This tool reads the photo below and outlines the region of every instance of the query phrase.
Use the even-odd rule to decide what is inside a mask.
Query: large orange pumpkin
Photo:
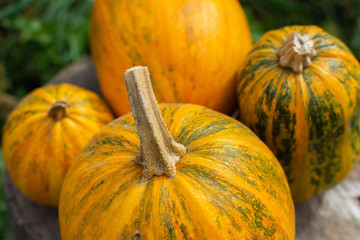
[[[254,131],[269,147],[274,153],[282,164],[287,175],[292,192],[294,201],[302,201],[322,192],[343,180],[354,166],[360,155],[360,65],[349,49],[339,40],[318,27],[314,26],[290,26],[268,32],[256,43],[239,75],[237,86],[240,114],[240,120]]]
[[[59,216],[62,239],[66,240],[87,239],[273,239],[294,239],[295,231],[293,202],[284,172],[274,155],[258,137],[238,121],[225,115],[197,105],[161,104],[158,110],[149,79],[143,83],[147,76],[145,69],[137,69],[126,72],[133,112],[117,119],[98,132],[81,152],[67,175],[62,189],[59,206]]]
[[[175,103],[196,103],[226,113],[231,113],[236,105],[235,90],[235,74],[251,47],[251,37],[248,25],[242,9],[237,0],[170,0],[123,1],[117,0],[97,0],[94,4],[91,18],[90,39],[92,53],[104,97],[118,116],[130,112],[126,89],[123,79],[123,74],[125,70],[136,65],[147,65],[152,75],[152,82],[155,94],[159,102]]]
[[[113,120],[113,116],[106,104],[96,94],[82,88],[66,84],[53,85],[36,89],[24,98],[10,115],[4,127],[3,138],[3,152],[6,165],[12,179],[19,189],[32,200],[45,205],[57,206],[62,182],[70,166],[80,151],[95,133],[106,124]]]

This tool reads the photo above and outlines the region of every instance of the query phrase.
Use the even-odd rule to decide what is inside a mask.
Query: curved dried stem
[[[179,160],[186,152],[186,148],[182,145],[174,141],[167,128],[157,104],[154,93],[152,89],[149,73],[147,67],[135,67],[126,71],[124,75],[130,103],[140,140],[140,153],[134,160],[144,167],[143,176],[143,180],[149,180],[155,175],[162,175],[164,174],[170,177],[174,177],[176,174],[176,164]]]

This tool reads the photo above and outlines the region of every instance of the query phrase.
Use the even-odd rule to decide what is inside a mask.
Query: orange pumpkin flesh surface
[[[235,74],[251,47],[251,37],[246,18],[240,5],[237,0],[202,0],[198,1],[186,0],[174,0],[170,1],[162,0],[132,1],[97,0],[94,4],[91,18],[90,39],[92,53],[99,79],[102,92],[115,113],[120,116],[131,111],[123,78],[124,71],[136,65],[147,65],[152,76],[152,84],[158,101],[165,103],[193,103],[205,106],[227,114],[232,113],[236,105],[235,82]]]
[[[315,26],[290,26],[268,32],[254,45],[254,49],[249,54],[247,60],[239,74],[237,85],[238,98],[240,113],[240,121],[254,131],[269,147],[277,157],[283,166],[288,178],[294,201],[298,202],[303,201],[323,192],[343,180],[348,174],[359,158],[360,152],[360,65],[349,49],[341,41]]]
[[[159,104],[161,111],[153,108],[157,101],[142,101],[148,99],[150,80],[144,89],[140,84],[128,88],[134,107],[133,112],[117,119],[98,132],[81,152],[66,177],[61,194],[59,208],[59,216],[62,239],[245,239],[294,239],[295,231],[293,204],[285,175],[280,165],[270,150],[247,128],[236,120],[202,106],[187,104]],[[125,73],[127,85],[131,85],[130,80],[146,79],[147,71],[138,67]],[[134,89],[141,89],[139,94],[134,94]],[[154,165],[151,161],[158,161]]]
[[[8,118],[4,127],[3,140],[3,152],[6,166],[12,179],[19,189],[28,197],[34,201],[46,205],[57,206],[63,180],[70,166],[80,151],[91,137],[102,127],[113,120],[113,116],[107,106],[96,94],[81,88],[67,84],[60,84],[36,89],[24,98]]]

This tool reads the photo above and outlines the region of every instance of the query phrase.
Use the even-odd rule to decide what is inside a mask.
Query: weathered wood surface
[[[299,204],[296,204],[296,240],[360,240],[360,164],[358,164],[345,181],[321,195]],[[7,174],[5,174],[5,187],[7,199],[11,210],[18,223],[32,239],[41,240],[60,239],[60,236],[56,208],[45,207],[30,201],[18,191]],[[93,64],[90,58],[87,58],[65,69],[55,76],[51,83],[71,82],[72,84],[84,87],[95,92],[99,93],[99,88]]]
[[[343,182],[319,196],[313,198],[305,202],[296,205],[296,240],[360,240],[360,163],[358,163],[351,173]]]
[[[102,93],[101,93],[97,78],[93,61],[90,57],[86,57],[80,61],[71,65],[66,68],[62,70],[57,74],[49,82],[49,84],[70,83],[87,89],[92,91],[96,93],[102,97]]]
[[[6,197],[7,202],[10,207],[11,214],[15,217],[17,223],[27,234],[32,239],[37,240],[61,240],[60,231],[58,219],[58,215],[57,208],[53,207],[48,207],[35,203],[30,200],[19,191],[14,184],[10,178],[9,174],[5,170],[4,179],[4,186]],[[16,239],[19,237],[13,237]]]

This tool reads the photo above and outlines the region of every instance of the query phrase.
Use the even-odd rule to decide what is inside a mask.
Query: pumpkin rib
[[[184,238],[194,238],[199,237],[199,232],[192,228],[192,223],[197,224],[202,217],[203,212],[199,211],[198,207],[192,207],[185,204],[188,200],[189,202],[189,197],[186,192],[182,191],[188,186],[186,181],[178,181],[179,178],[183,180],[183,176],[181,172],[177,172],[177,176],[179,176],[166,184],[166,181],[163,181],[163,185],[166,185],[166,190],[162,190],[162,194],[161,194],[164,199],[167,198],[167,205],[172,205],[173,207],[168,206],[169,210],[173,216],[177,216],[180,221],[179,223],[175,222],[167,223],[167,225],[174,225],[175,232],[175,236],[179,239],[182,234]],[[205,220],[200,223],[206,226],[213,226],[213,224],[208,221],[209,217],[203,219]],[[196,198],[191,200],[195,206],[199,203]],[[210,215],[212,212],[207,211]],[[217,236],[216,232],[214,236]],[[168,196],[165,195],[168,194]]]
[[[106,218],[108,222],[105,222],[105,225],[110,227],[115,218],[116,222],[120,225],[124,225],[123,223],[128,223],[126,225],[139,225],[143,221],[149,222],[153,220],[148,219],[147,213],[139,217],[139,219],[133,219],[133,215],[134,216],[138,210],[135,206],[143,206],[148,207],[144,204],[139,204],[142,202],[148,197],[149,197],[147,193],[149,188],[148,187],[149,183],[145,183],[140,185],[134,182],[126,188],[131,190],[126,192],[126,194],[122,200],[121,204],[115,205],[118,201],[114,202],[113,209],[109,208],[108,213],[109,217]],[[116,232],[118,231],[109,231],[108,229],[104,229],[104,235],[101,236],[105,239],[114,239],[125,238]],[[141,171],[139,171],[137,180],[140,181],[141,179]],[[126,227],[121,231],[123,235],[126,230]],[[137,232],[133,232],[129,237],[132,235],[134,236]],[[159,225],[159,220],[155,222]],[[156,227],[152,229],[156,232]],[[113,211],[115,214],[110,215]]]
[[[325,61],[324,60],[332,59],[331,60],[339,62],[339,58],[346,61],[350,63],[355,61],[356,59],[352,53],[348,51],[340,49],[329,49],[325,48],[323,49],[318,50],[318,54],[316,57],[316,62],[319,64],[321,64]],[[318,64],[314,64],[315,66]],[[319,48],[318,46],[317,49]]]
[[[296,99],[297,103],[295,108],[296,112],[295,111],[296,117],[296,124],[297,128],[295,130],[295,136],[296,148],[293,154],[296,156],[301,155],[308,147],[309,142],[307,121],[306,116],[306,111],[305,107],[308,101],[308,92],[309,90],[306,84],[302,74],[294,75],[297,86],[296,88],[298,95]],[[299,158],[297,162],[293,161],[289,163],[287,162],[280,162],[285,165],[285,172],[287,171],[292,178],[288,178],[288,182],[293,182],[294,178],[303,177],[299,174],[308,174],[311,168],[310,163],[301,161]],[[294,169],[298,169],[297,171],[293,171],[289,168],[289,164],[294,164]],[[297,186],[299,189],[304,186]],[[306,191],[305,189],[302,191]]]
[[[356,86],[358,83],[356,79],[356,77],[352,76],[353,77],[347,77],[349,74],[350,76],[353,74],[347,69],[346,68],[346,64],[352,64],[346,60],[341,61],[347,63],[345,64],[340,61],[334,59],[330,59],[333,65],[341,66],[341,67],[343,71],[340,71],[340,68],[334,69],[330,69],[331,74],[329,74],[329,80],[327,80],[327,78],[323,75],[327,75],[326,72],[327,71],[323,68],[326,68],[326,62],[324,65],[323,63],[312,66],[312,70],[318,77],[322,77],[322,81],[328,83],[329,83],[331,78],[332,79],[337,83],[338,82],[343,83],[347,82],[355,87],[359,88],[360,87]],[[327,86],[325,86],[331,90],[335,91],[339,91],[338,88],[341,89],[346,89],[346,86],[340,85],[341,86],[334,87],[332,88]],[[349,94],[349,90],[344,94],[342,95],[347,95]],[[338,97],[340,96],[335,95]]]
[[[220,207],[212,205],[206,206],[205,210],[203,205],[202,207],[202,202],[206,201],[213,196],[209,196],[210,189],[205,189],[204,186],[179,169],[179,178],[181,181],[177,180],[179,190],[173,190],[174,192],[183,191],[182,198],[180,198],[184,203],[189,202],[193,203],[191,205],[187,204],[185,207],[182,203],[183,208],[188,207],[188,209],[184,209],[184,213],[187,213],[188,218],[188,223],[190,226],[195,225],[203,226],[203,228],[215,229],[226,228],[226,225],[220,225],[220,219],[216,218],[217,211],[216,207]],[[213,231],[212,238],[217,239],[225,239],[227,235],[223,235],[222,232]],[[196,232],[196,229],[191,229],[195,234],[194,238],[206,239],[202,232]],[[186,187],[190,185],[192,187]],[[175,199],[180,199],[178,198],[172,198]],[[190,229],[187,228],[188,232]],[[189,190],[192,189],[192,191]]]
[[[207,185],[207,182],[197,178],[194,178],[195,175],[186,175],[188,180],[196,182],[196,186],[192,188],[203,192],[204,200],[208,198],[209,194],[214,187],[214,184]],[[253,222],[253,220],[250,220],[248,214],[246,214],[241,217],[236,215],[236,219],[243,219],[239,222],[228,223],[234,226],[234,224],[237,226],[237,230],[240,231],[241,227],[244,227],[251,231],[248,232],[256,232],[257,229],[251,228],[247,223]],[[235,202],[228,202],[227,203],[228,199],[234,199],[230,197],[227,198],[225,197],[221,200],[219,199],[217,204],[226,205],[223,210],[225,215],[229,211],[228,208],[236,206]],[[255,196],[254,193],[247,190],[242,189],[238,189],[234,186],[228,185],[223,189],[227,189],[231,188],[236,189],[234,197],[240,193],[238,192],[242,192],[241,196],[243,197],[248,195]],[[243,207],[244,207],[243,203],[245,202],[247,203],[251,201],[256,201],[254,202],[260,201],[257,199],[262,199],[263,194],[259,191],[256,191],[259,197],[255,199],[245,199],[243,200],[239,198],[237,201],[242,202],[242,207],[240,212],[244,213]],[[225,192],[221,193],[222,192],[214,192],[210,199],[216,199],[220,196],[224,196]],[[219,174],[214,180],[219,178],[219,180],[222,178]],[[196,196],[199,196],[199,193],[192,193]],[[184,175],[184,172],[179,169],[179,172],[182,172]],[[275,220],[272,222],[277,225]],[[232,221],[236,221],[233,217]],[[234,205],[229,207],[229,204]],[[282,219],[280,216],[278,220]],[[262,206],[263,209],[266,206]],[[206,210],[202,212],[207,212]],[[202,176],[201,174],[198,176]],[[221,239],[223,238],[218,238]]]
[[[201,202],[205,201],[210,198],[214,201],[213,195],[211,191],[211,185],[204,181],[200,181],[203,179],[194,179],[194,174],[186,174],[185,170],[184,166],[183,168],[178,171],[182,173],[186,180],[181,179],[184,183],[188,183],[192,185],[193,193],[186,195],[188,199],[184,199],[192,203],[196,201],[199,202],[199,206],[201,206]],[[204,219],[213,220],[213,221],[200,222],[201,225],[206,226],[213,226],[210,228],[220,228],[225,226],[220,225],[220,222],[216,223],[220,226],[216,226],[214,220],[214,215],[208,215],[214,212],[216,208],[221,208],[221,205],[216,205],[210,201],[210,205],[207,210],[201,209],[201,211],[199,214],[199,208],[195,207],[189,212],[198,212],[197,215],[198,217],[200,214],[200,219]],[[235,221],[234,217],[227,214],[225,208],[223,211],[228,218],[228,220],[232,221],[231,225],[234,226],[238,224],[233,221]],[[193,170],[201,174],[198,168]],[[223,239],[224,235],[222,238],[219,237],[218,239]],[[185,191],[188,188],[184,188]],[[189,198],[193,196],[195,198]],[[190,167],[195,167],[194,165]],[[203,197],[200,199],[201,195]],[[194,210],[197,209],[197,211]]]
[[[70,123],[73,125],[77,125],[77,128],[79,128],[83,129],[81,130],[87,132],[85,131],[92,130],[93,132],[97,132],[95,130],[99,129],[99,124],[97,123],[95,123],[90,119],[83,117],[73,116],[69,116],[68,119],[67,118],[69,125]]]
[[[241,86],[241,84],[240,83],[241,89],[249,88],[247,89],[250,89],[246,92],[244,94],[242,90],[241,93],[242,91],[244,101],[249,98],[249,94],[252,94],[256,89],[256,84],[259,84],[262,79],[266,77],[269,77],[271,78],[269,79],[273,79],[272,75],[275,77],[276,75],[276,66],[274,66],[265,72],[261,73],[261,76],[255,75],[252,77],[256,79],[254,83],[247,84],[249,83],[245,82],[243,83],[247,85],[245,87]],[[268,82],[267,84],[269,85],[270,83]],[[272,74],[269,76],[268,75],[268,74]],[[265,86],[265,83],[264,85],[261,86]],[[240,87],[239,88],[240,90]]]
[[[30,130],[28,126],[36,124],[42,118],[47,115],[45,113],[43,114],[38,114],[27,117],[24,123],[25,124],[18,125],[14,123],[11,123],[12,125],[9,123],[5,124],[4,129],[6,129],[9,131],[9,135],[6,142],[3,143],[5,149],[5,144],[6,144],[10,143],[8,147],[6,148],[11,149],[12,149],[17,141],[18,139],[18,134],[21,133],[26,132]],[[22,121],[22,118],[20,118],[21,114],[17,114],[17,112],[15,116],[14,114],[14,118],[18,121]]]
[[[19,167],[25,167],[25,164],[21,164],[20,166],[19,162],[18,157],[14,157],[19,153],[19,151],[13,151],[11,152],[12,156],[8,156],[17,160],[14,161],[10,163],[13,164],[19,165]],[[32,149],[36,147],[36,145],[30,145],[29,147],[25,148],[25,150],[20,152],[23,155],[27,157],[28,157],[32,154],[28,154],[30,153]],[[46,132],[46,126],[44,125],[40,125],[37,129],[36,133],[41,133],[41,131]],[[31,135],[33,130],[28,128],[27,127],[25,134],[25,136],[27,136]],[[10,145],[14,145],[18,143],[18,141],[23,141],[23,139],[18,140],[17,138],[16,141],[17,142],[10,142],[9,141]],[[7,144],[4,144],[4,148],[7,147]],[[32,142],[35,140],[31,141]],[[24,180],[23,178],[22,180]],[[35,136],[34,137],[35,139]]]
[[[235,165],[233,170],[229,169],[221,168],[221,171],[216,172],[212,171],[218,163],[213,161],[209,159],[212,164],[208,165],[209,164],[203,165],[208,161],[198,161],[202,163],[195,169],[202,169],[206,172],[212,172],[214,177],[211,179],[218,179],[223,181],[224,177],[232,179],[236,182],[242,182],[241,187],[242,185],[243,189],[239,189],[235,192],[243,192],[245,188],[247,193],[251,193],[252,196],[257,196],[257,199],[264,199],[268,197],[269,191],[272,188],[264,189],[259,189],[253,186],[256,179],[249,179],[248,176],[244,176],[240,177],[240,173],[234,172],[235,166],[240,167]],[[205,192],[205,185],[200,185],[199,181],[199,186],[194,186],[194,189],[200,190],[204,190],[204,196],[208,196],[208,192],[210,192],[214,184],[209,184]],[[271,214],[270,215],[275,216],[277,211],[276,204],[268,202],[266,207]],[[213,199],[217,197],[215,196],[221,195],[221,196],[225,193],[216,192],[209,198]],[[183,161],[178,171],[184,173],[183,169],[185,164]],[[274,192],[282,191],[285,189],[272,189],[273,193],[271,193],[275,198]],[[236,187],[232,185],[227,185],[226,189],[236,189]],[[197,181],[197,178],[194,178],[194,176],[189,176],[185,174],[188,178]],[[241,165],[245,167],[244,168],[252,170],[249,166]],[[278,204],[283,203],[282,199],[278,199]],[[265,173],[261,176],[269,176],[269,173]],[[246,225],[245,218],[242,223]],[[284,215],[277,220],[279,220],[286,216]],[[205,180],[202,184],[208,184]],[[190,158],[187,162],[192,162]],[[250,181],[254,181],[251,184]],[[276,221],[274,221],[274,224],[276,224]],[[247,226],[249,229],[250,230],[249,226]],[[249,161],[249,165],[251,164]],[[196,196],[199,194],[195,194]],[[244,162],[241,163],[244,164]],[[264,187],[264,185],[261,186]]]
[[[104,217],[104,209],[106,214],[111,216],[112,212],[118,213],[117,223],[120,224],[123,218],[131,218],[132,214],[123,214],[128,213],[131,205],[137,203],[133,201],[138,198],[138,197],[142,191],[143,187],[139,186],[135,179],[140,180],[141,174],[137,174],[140,178],[131,179],[127,182],[123,183],[117,188],[118,190],[113,192],[113,194],[108,193],[109,197],[105,195],[102,196],[103,201],[99,200],[97,204],[94,200],[91,208],[84,208],[87,209],[92,209],[92,211],[88,213],[85,213],[84,218],[87,219],[87,214],[91,214],[91,218],[94,218],[93,212],[97,210],[99,211],[97,218],[100,224],[103,220],[101,219],[107,219],[107,218],[111,219],[111,217]],[[115,205],[119,201],[111,201],[116,198],[113,197],[115,196],[119,197],[123,195],[122,201],[119,205]],[[126,186],[126,189],[132,191],[126,191],[126,196],[122,191],[121,186]],[[85,228],[88,228],[92,226],[87,226],[83,224],[80,225]],[[111,228],[111,225],[104,225],[108,228]],[[116,212],[113,208],[116,206]],[[104,231],[108,229],[104,229],[100,231]],[[126,200],[130,198],[132,200]],[[102,204],[98,204],[100,201]],[[105,231],[110,233],[111,231]],[[96,235],[93,236],[96,238]],[[137,187],[130,187],[135,186]],[[128,221],[123,221],[126,222]]]
[[[321,68],[317,66],[313,66],[312,71],[315,75],[318,80],[317,82],[322,86],[324,90],[322,91],[325,93],[330,92],[331,96],[331,98],[336,100],[335,101],[339,107],[338,107],[344,117],[344,119],[349,119],[350,114],[342,107],[347,105],[349,104],[343,101],[345,101],[349,99],[343,97],[343,96],[348,94],[340,93],[340,92],[344,87],[341,85],[336,87],[334,83],[339,83],[339,78],[338,76],[339,70],[338,70],[332,74],[326,77],[323,77],[325,73],[321,71]],[[343,174],[340,172],[347,172],[351,169],[351,165],[344,162],[342,165],[341,170],[337,170],[339,175]],[[316,87],[316,91],[320,94],[320,88],[318,84]],[[341,139],[342,142],[346,141],[346,137],[344,135]],[[342,157],[346,157],[346,152],[344,152]],[[333,86],[330,84],[334,84]],[[326,168],[325,166],[322,168]]]
[[[71,116],[75,116],[82,119],[83,120],[89,119],[93,119],[98,117],[100,112],[104,112],[105,109],[96,109],[90,110],[78,109],[74,110],[70,108],[69,111],[69,115]],[[82,104],[80,103],[76,104],[78,105]]]
[[[258,166],[262,166],[264,168],[263,164],[256,165],[251,161],[247,161],[243,160],[238,163],[236,162],[229,165],[226,158],[221,161],[216,157],[221,154],[215,154],[215,151],[225,155],[222,151],[223,146],[227,146],[230,150],[233,142],[221,141],[222,146],[215,146],[211,147],[207,142],[204,142],[204,145],[196,148],[191,148],[188,152],[182,159],[179,163],[181,166],[185,164],[186,160],[191,162],[191,158],[195,158],[204,159],[200,162],[209,164],[203,166],[207,166],[208,170],[214,168],[214,169],[221,168],[221,173],[224,173],[224,175],[233,175],[232,179],[238,175],[242,175],[241,180],[248,188],[256,188],[253,185],[256,179],[249,179],[249,177],[245,175],[245,172],[242,172],[242,169],[248,169],[248,171],[257,172],[259,177],[265,177],[270,174],[267,172],[263,172],[263,169]],[[250,152],[252,147],[248,146],[244,146],[240,144],[232,145],[235,152],[238,147],[241,151]],[[259,159],[269,158],[265,154],[259,151],[253,153],[254,156],[260,156]],[[210,152],[206,154],[206,158],[204,155],[204,151],[198,150],[199,147],[201,150],[202,146]],[[190,160],[189,160],[185,157],[190,157]],[[261,190],[267,192],[267,189]],[[259,191],[258,189],[255,190]],[[280,190],[283,191],[284,189]]]
[[[77,141],[73,140],[79,138],[79,134],[74,131],[70,131],[75,127],[73,124],[68,123],[72,121],[68,118],[61,120],[60,125],[59,134],[53,134],[56,136],[60,136],[59,138],[64,142],[62,143],[63,149],[58,151],[56,154],[63,154],[64,156],[64,161],[61,165],[63,177],[65,177],[66,174],[70,167],[72,163],[71,158],[67,156],[66,152],[69,151],[69,152],[74,151],[75,153],[77,149],[82,149],[84,146]],[[86,131],[85,130],[80,138],[89,139],[93,136],[88,132],[89,129],[85,129]],[[58,147],[61,143],[56,143],[56,144]],[[76,126],[77,129],[79,129],[79,126]]]
[[[315,90],[316,94],[320,95],[320,85],[323,86],[324,91],[322,92],[326,93],[327,87],[325,83],[326,82],[318,81],[319,84],[316,86],[316,90],[312,85],[308,85],[307,90],[307,94],[309,98],[305,104],[308,106],[312,100],[317,106],[326,106],[322,104],[326,103],[324,102],[316,102],[318,98],[314,98]],[[325,169],[327,167],[321,164],[313,162],[312,164],[308,164],[307,172],[308,176],[311,176],[318,175],[318,171],[317,169],[321,168]],[[313,142],[311,145],[311,141],[314,141],[315,138],[311,138],[311,133],[309,135],[309,144],[307,147],[307,151],[309,151],[308,156],[316,156],[316,154],[321,153],[319,152],[323,150],[317,150]],[[307,124],[311,126],[315,126],[312,124],[314,123],[309,112],[307,111],[306,110],[305,115],[307,119]],[[325,186],[319,185],[318,186],[316,182],[314,183],[315,187],[315,191],[324,187]],[[303,191],[308,192],[310,191],[310,188],[305,188],[305,184],[303,187]],[[313,80],[314,75],[308,76],[309,80],[311,76],[313,82],[314,78]],[[301,187],[298,185],[295,187],[298,188],[300,192]],[[302,169],[303,169],[307,168],[304,165]],[[316,180],[321,182],[322,179],[318,179],[320,180]],[[299,162],[302,159],[298,159]],[[312,132],[314,131],[308,130]]]
[[[106,122],[109,122],[104,119],[99,119],[98,117],[98,122],[95,123],[94,120],[85,116],[77,115],[69,115],[65,120],[67,126],[76,126],[76,128],[83,132],[87,135],[87,134],[89,131],[93,132],[97,132],[97,131],[101,125],[106,125]],[[74,134],[73,137],[78,137],[78,135],[74,132],[67,132],[67,134]],[[94,117],[96,117],[95,114]]]
[[[188,138],[186,139],[190,139],[190,142],[188,142],[182,141],[185,139],[180,138],[179,142],[183,144],[188,148],[198,148],[204,146],[208,143],[214,142],[214,140],[216,136],[217,137],[216,141],[220,141],[225,139],[224,134],[226,134],[226,129],[220,129],[219,131],[215,132],[211,132],[203,135],[197,136],[199,132],[201,133],[209,129],[210,123],[209,125],[206,124],[200,128],[200,127],[196,129],[192,133],[188,133]],[[209,134],[215,137],[214,138],[209,138]],[[211,124],[215,126],[216,122],[213,122]],[[193,135],[195,135],[196,139],[192,139]]]
[[[336,102],[338,102],[340,106],[345,106],[348,99],[347,99],[342,96],[345,96],[349,94],[345,91],[345,86],[336,86],[336,83],[340,82],[341,76],[340,76],[335,73],[325,77],[324,74],[326,75],[322,69],[320,67],[314,66],[312,69],[312,71],[318,79],[319,80],[318,82],[322,85],[325,90],[323,92],[328,91],[331,93],[332,97],[336,99]],[[344,112],[345,119],[349,119],[349,113],[345,110],[347,109],[341,108]]]
[[[50,130],[50,123],[49,126],[49,131],[51,135],[51,143],[48,143],[50,150],[54,155],[52,156],[58,156],[57,158],[51,157],[48,159],[45,158],[46,154],[44,157],[45,162],[43,162],[44,169],[43,173],[47,173],[50,180],[48,184],[49,186],[49,194],[53,201],[57,201],[59,198],[62,182],[65,177],[66,173],[64,170],[64,165],[69,165],[66,160],[66,152],[70,150],[64,146],[66,143],[63,137],[63,132],[61,128],[62,126],[61,122],[57,122]],[[56,171],[46,171],[46,169],[56,169]],[[42,203],[46,205],[46,202]]]
[[[31,113],[41,111],[46,113],[49,109],[49,107],[45,105],[42,105],[38,106],[34,104],[23,104],[21,103],[17,106],[21,106],[23,108],[23,112],[30,114]],[[21,112],[15,112],[13,113],[15,117],[21,117],[22,113]],[[34,102],[37,100],[31,100]],[[51,105],[51,103],[48,104]]]
[[[58,156],[57,158],[51,157],[45,158],[46,154],[43,159],[44,162],[39,162],[39,165],[42,165],[44,169],[42,172],[47,174],[50,180],[48,184],[49,186],[49,195],[52,199],[52,201],[56,201],[59,197],[62,182],[66,174],[67,169],[63,169],[70,165],[67,161],[67,156],[66,152],[71,149],[65,146],[68,145],[64,138],[64,131],[62,131],[62,122],[59,122],[50,128],[51,126],[50,121],[54,120],[49,120],[48,136],[50,136],[51,142],[46,144],[49,150],[54,156]],[[56,171],[46,171],[46,169],[56,169]],[[46,202],[42,203],[46,205]],[[74,139],[69,142],[71,143]]]
[[[136,134],[136,129],[131,126],[123,127],[128,121],[113,122],[109,124],[107,129],[101,132],[101,134],[96,134],[96,139],[91,142],[93,144],[100,145],[104,146],[104,151],[107,151],[106,145],[109,145],[117,150],[117,148],[122,148],[118,151],[127,152],[130,150],[127,148],[131,147],[131,151],[138,152],[140,148],[140,142],[138,137]],[[111,135],[117,133],[116,137]],[[98,151],[101,149],[95,149]],[[135,154],[134,157],[135,159]]]
[[[22,101],[22,103],[26,103],[27,106],[32,107],[31,100],[29,103],[29,99],[33,100],[32,101],[32,102],[36,102],[40,100],[43,105],[50,105],[56,101],[56,100],[53,94],[57,94],[53,91],[44,91],[40,89],[35,89],[29,97],[25,97],[24,101]],[[46,110],[48,110],[47,108]]]
[[[199,237],[201,233],[196,231],[196,229],[192,229],[192,224],[200,224],[204,226],[210,226],[214,228],[218,227],[209,219],[213,219],[213,212],[208,207],[207,211],[201,211],[201,203],[198,199],[207,197],[198,191],[200,194],[195,193],[195,191],[187,191],[190,184],[191,184],[186,178],[187,176],[180,171],[178,173],[178,178],[175,179],[167,184],[170,186],[175,186],[169,189],[173,193],[174,197],[169,196],[170,200],[178,204],[178,209],[182,214],[183,223],[187,230],[191,234],[195,237]],[[187,201],[194,203],[193,205],[186,205]],[[219,235],[215,232],[214,237]],[[199,190],[198,188],[193,190]]]
[[[119,158],[113,158],[116,163],[109,164],[110,160],[104,161],[103,166],[109,166],[110,172],[108,170],[106,173],[103,171],[95,171],[97,167],[101,165],[99,163],[95,164],[93,168],[89,168],[83,169],[81,175],[83,175],[87,172],[91,172],[92,178],[88,183],[93,183],[91,188],[89,192],[85,192],[89,189],[79,192],[80,194],[76,201],[77,201],[77,208],[70,214],[83,217],[87,214],[88,209],[96,209],[100,210],[101,206],[95,203],[90,206],[91,202],[85,200],[90,197],[100,199],[104,199],[104,201],[101,201],[103,205],[107,203],[106,196],[110,195],[118,188],[125,183],[121,182],[115,185],[110,183],[112,179],[119,179],[119,177],[125,173],[131,174],[132,171],[128,171],[129,167],[125,166],[130,164],[130,170],[136,164],[129,162],[124,166],[123,164],[124,169],[115,168],[111,167],[114,166],[119,165]],[[98,192],[104,188],[109,191],[105,191],[101,194],[95,194],[95,196],[91,196],[91,192]],[[74,221],[74,225],[72,222],[72,225],[75,230],[80,224],[76,225]],[[134,182],[136,180],[131,178],[130,182]],[[125,179],[126,175],[125,176],[120,179]],[[88,202],[88,204],[84,205],[85,202]],[[80,165],[78,167],[82,169]],[[80,180],[82,177],[80,175]]]
[[[44,135],[48,132],[48,128],[47,124],[39,124],[36,129],[36,133],[32,137],[29,142],[28,148],[26,148],[21,158],[21,162],[19,162],[19,168],[12,172],[12,176],[15,182],[18,182],[18,186],[21,191],[25,192],[26,195],[30,195],[32,199],[34,198],[38,201],[42,203],[40,198],[44,196],[39,195],[39,192],[43,192],[37,188],[29,178],[27,173],[31,168],[30,164],[34,163],[30,159],[32,158],[34,153],[38,155],[37,160],[41,160],[37,163],[38,165],[42,162],[46,162],[44,157],[41,157],[40,152],[36,150],[39,145],[47,146],[45,142],[45,145],[38,136]],[[45,178],[45,179],[49,178],[49,174],[40,174],[35,176],[38,178]],[[28,129],[28,134],[32,135],[33,133],[29,132],[33,129]],[[43,150],[47,149],[44,146],[42,149]],[[31,191],[28,190],[31,185]],[[16,156],[12,156],[12,159]],[[44,121],[45,123],[48,121]],[[41,164],[40,168],[42,168]]]
[[[267,108],[261,110],[272,112],[274,112],[276,107],[276,101],[270,101],[279,97],[280,92],[278,89],[278,87],[283,80],[279,77],[275,78],[279,73],[275,70],[276,66],[270,68],[270,70],[260,74],[254,76],[254,84],[244,87],[240,87],[243,89],[240,94],[244,97],[239,101],[248,101],[245,99],[251,98],[251,95],[258,89],[264,92],[271,91],[271,98],[263,100],[262,101],[270,102],[271,106],[267,105],[266,104]],[[247,108],[251,108],[258,109],[257,105],[263,106],[261,104],[265,104],[259,100],[258,102],[250,102],[244,106]],[[269,123],[269,128],[265,131],[261,133],[261,137],[266,137],[272,135],[272,122]],[[240,116],[246,120],[246,122],[254,122],[258,119],[253,119],[252,115]],[[263,81],[264,77],[266,79],[272,79],[269,81]],[[256,85],[261,85],[261,88],[256,87]],[[272,85],[273,81],[277,82]],[[246,111],[245,109],[240,111]],[[269,137],[265,139],[270,139]],[[269,120],[272,121],[272,119]]]
[[[264,99],[265,103],[267,106],[267,111],[265,110],[263,111],[271,114],[271,113],[276,111],[278,100],[282,95],[281,91],[277,90],[274,91],[273,89],[280,89],[280,87],[286,83],[286,75],[284,79],[282,74],[278,75],[278,74],[275,70],[275,74],[277,74],[273,76],[275,77],[267,76],[265,72],[264,75],[258,79],[260,80],[262,77],[266,77],[270,79],[272,79],[263,84],[267,87],[262,89],[260,89],[267,93],[267,91],[271,92],[267,99]],[[269,126],[266,130],[263,136],[267,138],[265,139],[270,139],[273,133],[273,120],[271,117],[269,120]],[[255,105],[256,109],[260,109],[259,105],[265,104],[262,102],[258,101]],[[253,85],[253,88],[257,86]],[[273,101],[272,102],[273,99],[277,99]],[[279,76],[277,78],[276,75],[277,75]],[[272,82],[276,81],[276,83]]]
[[[119,156],[113,157],[108,157],[101,159],[95,163],[83,169],[81,165],[76,167],[83,170],[80,176],[79,174],[80,179],[87,174],[90,174],[92,177],[91,182],[98,182],[101,184],[96,184],[94,190],[98,190],[97,187],[105,187],[107,182],[115,179],[119,176],[125,175],[125,176],[134,172],[139,172],[140,167],[130,160],[136,156],[134,155],[133,157],[129,157],[119,158]],[[79,202],[85,202],[86,198],[91,197],[90,192],[85,195],[79,196]],[[99,166],[108,168],[107,172],[96,171],[97,167],[101,167]],[[101,198],[102,197],[107,194],[106,190],[103,195],[97,193],[97,197]],[[101,183],[100,179],[107,179],[106,182]],[[89,208],[83,207],[78,210],[87,209]],[[113,166],[121,166],[121,168],[116,168]],[[109,186],[112,187],[114,186]]]

